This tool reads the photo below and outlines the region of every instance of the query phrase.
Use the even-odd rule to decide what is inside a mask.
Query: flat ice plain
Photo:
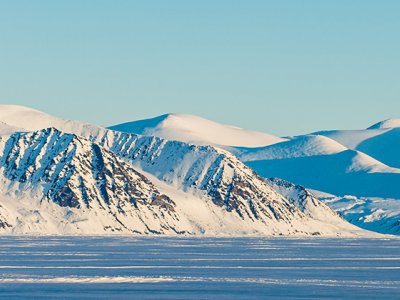
[[[311,299],[330,299],[335,298],[358,299],[400,299],[400,239],[338,239],[316,238],[222,238],[119,237],[11,236],[1,236],[0,241],[0,297],[6,299],[166,299]]]

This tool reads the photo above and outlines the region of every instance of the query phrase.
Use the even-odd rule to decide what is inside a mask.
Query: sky
[[[219,122],[283,136],[305,133],[325,129],[364,128],[383,119],[400,117],[400,1],[337,0],[333,1],[307,0],[298,1],[238,0],[167,1],[77,0],[42,1],[0,0],[0,103],[29,106],[63,118],[80,120],[101,125],[111,125],[172,112],[194,114]]]

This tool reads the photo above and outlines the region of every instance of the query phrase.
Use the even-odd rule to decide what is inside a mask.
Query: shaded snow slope
[[[347,194],[359,196],[400,198],[400,190],[397,185],[400,181],[400,170],[388,167],[368,156],[362,153],[352,150],[347,150],[335,154],[293,158],[252,161],[246,163],[264,177],[279,177],[302,185],[306,187],[327,192],[338,195],[345,195]]]
[[[251,131],[232,126],[220,124],[197,116],[185,114],[167,114],[158,117],[111,126],[110,129],[119,131],[144,135],[150,135],[172,140],[176,140],[191,143],[206,145],[239,146],[254,147],[268,145],[283,141],[284,139],[264,133],[260,132]]]
[[[388,119],[383,121],[382,121],[375,124],[369,127],[368,129],[380,129],[395,128],[400,127],[400,119]]]
[[[279,177],[305,186],[309,188],[317,189],[339,195],[344,195],[348,194],[360,196],[389,197],[396,197],[400,195],[396,182],[400,182],[400,169],[390,167],[368,155],[356,150],[352,150],[327,137],[315,135],[306,135],[292,138],[291,140],[260,148],[233,148],[232,152],[258,173],[265,177]]]
[[[388,131],[387,129],[371,129],[367,130],[363,129],[361,130],[341,130],[319,131],[311,134],[316,135],[320,135],[325,136],[336,141],[341,144],[350,149],[357,149],[358,145],[368,139],[379,135],[384,133]]]
[[[364,141],[357,146],[357,149],[363,152],[368,154],[386,164],[393,167],[400,168],[400,128],[394,128],[379,135],[370,138]]]
[[[357,150],[361,151],[390,166],[395,167],[400,167],[400,130],[399,126],[394,128],[380,129],[352,130],[326,131],[319,132],[315,134],[323,135],[335,140],[340,143],[351,149]]]

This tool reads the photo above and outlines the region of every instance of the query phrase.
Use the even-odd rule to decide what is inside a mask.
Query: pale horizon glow
[[[400,1],[343,1],[322,2],[317,0],[295,1],[177,1],[49,1],[22,1],[0,1],[0,103],[28,106],[62,118],[79,120],[104,126],[153,117],[167,113],[183,113],[192,114],[221,123],[282,136],[294,135],[329,129],[362,129],[385,119],[400,117],[399,85],[397,81],[400,68],[400,42],[397,37],[400,30]]]

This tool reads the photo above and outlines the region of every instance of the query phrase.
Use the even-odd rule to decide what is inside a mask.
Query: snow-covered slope
[[[371,197],[381,197],[400,198],[400,191],[398,187],[400,180],[400,170],[391,168],[358,151],[351,150],[347,150],[336,154],[292,158],[251,161],[245,163],[255,170],[261,175],[265,177],[273,176],[282,178],[302,185],[306,187],[323,191],[338,195],[351,195]]]
[[[396,185],[400,180],[400,169],[390,167],[371,157],[359,151],[349,149],[327,137],[315,135],[306,135],[292,138],[291,140],[260,148],[236,148],[232,150],[240,159],[262,176],[267,177],[279,177],[308,187],[338,195],[344,195],[348,194],[360,196],[378,197],[400,197],[400,192]]]
[[[158,117],[111,126],[110,129],[123,132],[134,133],[144,135],[150,135],[160,137],[171,140],[175,140],[203,145],[239,146],[248,147],[253,147],[264,146],[284,141],[284,139],[264,133],[246,130],[237,127],[220,124],[209,120],[192,115],[184,114],[167,114]]]
[[[395,128],[400,127],[400,119],[387,119],[383,121],[381,121],[369,127],[368,129],[382,129]]]
[[[277,191],[286,198],[288,199],[298,207],[299,207],[302,212],[314,219],[320,220],[326,222],[335,222],[337,215],[326,205],[317,199],[310,191],[303,187],[278,178],[270,178],[268,180]]]
[[[272,145],[264,147],[250,148],[238,147],[229,149],[243,161],[265,160],[312,156],[319,155],[326,155],[338,153],[347,150],[347,148],[333,140],[323,136],[313,135],[305,135],[292,138],[292,139]]]
[[[92,135],[94,136],[104,129],[95,125],[89,124],[83,122],[61,119],[37,110],[23,106],[0,104],[0,120],[1,124],[0,129],[0,134],[6,134],[15,131],[34,131],[52,127],[59,129],[66,133],[83,133],[88,136]]]
[[[25,129],[10,125],[9,125],[5,123],[0,121],[0,135],[7,135],[11,134],[15,132],[21,132],[26,131]]]
[[[393,128],[379,135],[370,138],[364,141],[358,145],[356,149],[365,153],[388,165],[393,167],[400,168],[400,128]]]

